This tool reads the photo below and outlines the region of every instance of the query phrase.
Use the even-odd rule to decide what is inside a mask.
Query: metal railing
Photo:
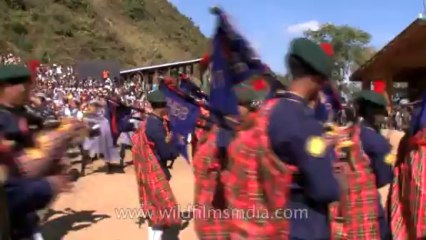
[[[159,69],[164,68],[171,68],[177,66],[194,64],[198,63],[203,59],[199,58],[197,59],[189,60],[185,61],[175,62],[163,64],[156,65],[143,67],[136,68],[125,70],[120,71],[120,74],[126,74],[136,72],[151,70]]]

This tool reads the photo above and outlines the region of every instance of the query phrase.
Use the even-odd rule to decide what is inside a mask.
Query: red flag
[[[261,79],[257,79],[252,82],[253,89],[256,91],[261,91],[266,89],[267,88],[267,84],[265,80],[260,78]]]
[[[385,81],[381,80],[377,80],[373,82],[373,90],[377,93],[382,94],[384,93],[386,89],[386,85]]]
[[[203,55],[199,64],[201,73],[205,72],[209,66],[211,59],[210,60],[210,55],[211,54],[207,53]]]
[[[36,79],[37,75],[37,71],[41,64],[41,62],[37,60],[30,60],[29,62],[28,60],[27,66],[31,73],[32,79],[33,82]]]
[[[206,53],[202,58],[200,62],[200,64],[204,66],[208,66],[210,62],[210,54],[208,53]]]
[[[333,46],[329,43],[324,42],[320,44],[321,47],[326,54],[331,57],[334,56],[334,51]]]

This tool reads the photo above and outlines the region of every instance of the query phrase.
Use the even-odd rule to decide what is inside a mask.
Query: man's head
[[[309,100],[316,98],[323,84],[327,82],[331,75],[333,62],[331,57],[317,44],[305,38],[299,38],[292,41],[290,47],[287,57],[287,66],[292,78],[290,89],[292,91],[296,91]]]
[[[354,98],[357,109],[359,116],[360,116],[372,125],[376,125],[377,122],[382,120],[387,114],[387,109],[386,111],[387,103],[386,98],[382,95],[370,90],[362,90],[356,94]]]
[[[237,97],[239,113],[242,119],[243,120],[247,118],[250,113],[254,112],[258,109],[259,103],[263,101],[267,96],[270,90],[265,80],[261,78],[257,78],[251,80],[245,81],[241,83],[234,87],[234,91]]]
[[[147,95],[147,99],[149,103],[150,103],[154,113],[162,117],[166,115],[167,115],[166,100],[163,93],[159,90],[153,90],[155,91],[151,92]]]
[[[29,101],[30,97],[30,93],[32,85],[31,78],[31,73],[25,66],[21,65],[9,65],[7,66],[0,66],[0,102],[5,105],[16,106],[16,107],[25,105]]]

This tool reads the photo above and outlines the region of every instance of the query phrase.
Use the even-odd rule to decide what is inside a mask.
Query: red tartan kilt
[[[404,159],[404,161],[396,166],[394,170],[394,180],[391,186],[390,210],[390,215],[391,229],[394,239],[426,239],[426,233],[426,171],[425,167],[426,159],[426,144],[425,137],[426,131],[422,130],[413,137],[412,145],[413,145],[408,157]]]
[[[378,210],[379,194],[377,190],[375,176],[371,169],[369,159],[361,149],[359,137],[359,128],[356,127],[353,138],[354,145],[351,151],[351,155],[352,161],[355,167],[355,171],[350,167],[349,163],[339,162],[335,163],[335,172],[338,168],[337,174],[341,174],[342,178],[340,179],[345,186],[343,189],[343,193],[339,202],[330,204],[329,208],[331,237],[332,240],[341,239],[362,239],[371,240],[380,239],[380,229],[378,219]]]
[[[197,206],[194,210],[194,227],[198,237],[201,240],[226,240],[230,239],[230,228],[229,230],[230,217],[229,215],[230,211],[224,210],[214,209],[211,205],[201,205]]]
[[[152,174],[148,181],[147,185],[142,184],[151,192],[147,196],[146,200],[142,199],[144,205],[143,206],[144,209],[149,211],[151,215],[150,220],[153,225],[164,225],[168,226],[172,225],[176,225],[181,223],[179,208],[173,193],[169,184],[165,177],[161,179],[156,178],[158,173]]]
[[[248,153],[241,155],[236,149],[240,149],[238,140],[231,143],[230,149],[232,156],[232,168],[223,175],[223,180],[226,184],[226,198],[228,199],[229,205],[233,210],[248,214],[249,212],[254,210],[258,214],[263,214],[268,213],[272,217],[276,210],[283,209],[287,204],[289,197],[289,187],[292,183],[293,175],[297,170],[290,166],[286,165],[279,161],[273,153],[266,154],[260,158],[252,158],[257,154]],[[284,240],[289,238],[289,219],[281,218],[250,217],[247,219],[236,217],[233,218],[231,226],[231,239],[256,239],[269,240],[282,239]],[[256,147],[246,144],[245,148],[255,151]],[[250,173],[250,176],[246,176],[242,179],[242,172]],[[243,137],[237,139],[242,139],[246,140],[249,138]]]
[[[195,207],[194,212],[194,225],[197,235],[200,240],[225,240],[229,239],[229,224],[230,218],[228,210],[215,209],[212,204],[214,199],[215,190],[217,189],[217,180],[216,180],[219,169],[217,167],[217,159],[215,158],[216,146],[215,148],[216,131],[207,132],[208,136],[207,141],[202,143],[198,146],[198,150],[195,155],[193,161],[195,180],[195,188],[194,203]]]
[[[265,103],[255,117],[256,121],[254,127],[248,130],[238,132],[238,137],[229,145],[229,165],[228,169],[223,176],[223,180],[226,184],[225,193],[230,208],[234,211],[245,214],[246,218],[238,217],[233,217],[231,227],[231,239],[239,240],[243,239],[272,240],[278,239],[283,240],[289,239],[289,223],[288,219],[278,217],[274,217],[275,212],[286,207],[290,196],[290,187],[293,180],[293,174],[297,173],[297,168],[286,164],[278,158],[272,150],[267,132],[269,121],[270,112],[274,107],[278,100],[274,99]],[[255,212],[256,216],[250,216],[249,211]]]
[[[229,223],[231,219],[230,211],[227,209],[223,210],[212,207],[212,204],[216,187],[215,175],[209,180],[202,180],[204,181],[202,185],[196,183],[196,195],[195,199],[194,220],[194,225],[197,235],[200,240],[208,239],[209,240],[225,240],[229,239]]]
[[[200,240],[208,239],[209,240],[225,240],[229,239],[229,226],[231,218],[231,211],[228,209],[223,210],[219,209],[213,207],[212,203],[214,198],[215,189],[217,188],[216,173],[212,171],[207,179],[196,179],[196,190],[194,216],[194,225],[197,235]]]
[[[145,126],[141,124],[142,131],[138,131],[133,138],[133,144],[132,153],[138,184],[141,209],[152,225],[157,226],[164,226],[179,225],[181,222],[179,208],[169,183],[155,156],[152,151],[150,145],[146,141],[146,137],[144,132]]]
[[[330,204],[330,226],[332,235],[331,239],[356,239],[355,235],[365,235],[367,239],[380,239],[380,232],[378,218],[378,211],[377,204],[379,196],[376,188],[367,189],[352,189],[350,187],[345,195],[343,195],[340,202]],[[351,183],[360,186],[368,186],[375,182],[374,176],[371,172],[372,178],[367,178],[363,181],[359,181],[356,183]],[[355,173],[347,177],[354,179],[358,177]],[[357,221],[357,216],[367,216],[369,217],[358,218],[362,221]],[[372,231],[365,231],[365,229],[374,230]]]
[[[206,130],[202,129],[203,128],[199,128],[195,130],[195,135],[198,140],[201,139],[204,134],[206,134]]]

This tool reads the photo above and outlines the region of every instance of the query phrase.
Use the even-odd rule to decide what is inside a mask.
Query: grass
[[[80,59],[119,59],[123,68],[183,60],[187,60],[200,57],[207,48],[208,42],[191,20],[179,13],[177,9],[166,0],[2,0],[0,4],[0,53],[12,52],[18,54],[24,59],[37,58],[65,64],[71,64]]]

